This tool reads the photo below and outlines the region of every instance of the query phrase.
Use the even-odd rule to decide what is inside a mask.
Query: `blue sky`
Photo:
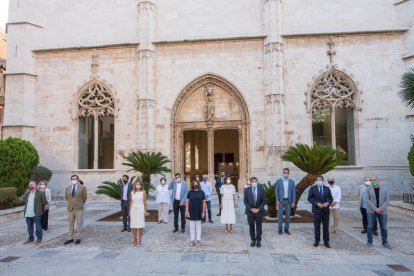
[[[8,12],[9,0],[0,0],[0,27],[4,29],[5,29],[5,24],[7,23],[8,17]]]

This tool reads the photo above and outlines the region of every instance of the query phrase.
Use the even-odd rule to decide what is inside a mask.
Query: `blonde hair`
[[[135,193],[137,191],[136,184],[139,183],[141,187],[139,191],[142,191],[143,190],[143,186],[142,182],[140,178],[137,178],[134,183],[133,186],[133,193]]]

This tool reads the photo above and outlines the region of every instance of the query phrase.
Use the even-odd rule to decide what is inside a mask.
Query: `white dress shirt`
[[[181,200],[180,196],[181,194],[181,189],[182,183],[180,182],[181,183],[177,183],[176,186],[176,190],[175,199],[177,200]]]
[[[206,197],[206,201],[211,201],[212,193],[212,186],[211,182],[207,181],[203,181],[199,184],[201,184],[201,188],[203,192],[204,192]]]
[[[164,186],[160,184],[156,188],[156,204],[162,203],[166,203],[169,204],[170,200],[170,190],[168,190],[168,185],[164,185]]]
[[[122,199],[125,200],[127,200],[128,184],[128,183],[124,184],[123,185],[123,195]]]
[[[341,200],[341,190],[339,186],[335,185],[334,184],[331,188],[331,185],[328,185],[331,191],[333,199],[333,202],[336,202],[336,205],[331,208],[336,208],[336,209],[340,207],[339,204],[339,203]]]
[[[288,189],[289,179],[283,179],[284,191],[284,198],[288,198]]]

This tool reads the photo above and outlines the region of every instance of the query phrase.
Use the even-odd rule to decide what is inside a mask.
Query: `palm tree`
[[[315,144],[311,146],[299,143],[289,148],[283,155],[281,160],[293,162],[292,163],[307,174],[296,186],[296,197],[295,208],[291,209],[296,209],[297,204],[304,191],[315,182],[317,175],[321,175],[333,169],[338,165],[342,165],[346,163],[341,153],[328,145],[319,145]]]
[[[409,108],[414,109],[414,68],[411,68],[411,70],[403,74],[400,86],[401,86],[402,90],[398,93],[404,104],[405,103]]]
[[[149,194],[150,190],[153,190],[154,188],[150,183],[150,179],[151,175],[155,175],[160,174],[166,176],[163,174],[172,171],[165,165],[171,162],[170,161],[167,156],[164,155],[160,152],[143,152],[139,151],[137,152],[130,152],[124,159],[128,162],[124,162],[121,164],[132,168],[129,171],[141,172],[142,176],[142,180],[146,193]]]
[[[120,186],[123,185],[122,180],[123,179],[119,179],[117,182],[105,181],[101,183],[104,185],[99,185],[95,193],[99,195],[105,195],[116,200],[120,200],[121,199],[120,190]],[[133,182],[135,177],[132,177],[130,181],[131,183]]]

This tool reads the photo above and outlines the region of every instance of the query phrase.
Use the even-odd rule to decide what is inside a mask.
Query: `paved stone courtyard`
[[[250,248],[249,242],[248,226],[244,216],[243,201],[239,199],[237,211],[237,224],[233,234],[225,234],[217,216],[217,202],[213,202],[213,223],[202,223],[202,247],[190,247],[188,224],[185,233],[172,233],[173,214],[171,212],[169,224],[146,223],[142,247],[130,247],[131,233],[121,232],[120,222],[103,222],[98,220],[117,211],[119,207],[119,202],[88,202],[85,222],[81,244],[64,246],[67,235],[67,227],[65,203],[58,203],[57,208],[50,213],[50,229],[44,233],[44,241],[39,245],[22,245],[26,237],[26,228],[24,219],[2,224],[0,228],[0,275],[29,275],[36,271],[43,275],[73,275],[80,273],[87,275],[178,275],[182,274],[195,275],[414,275],[414,220],[394,213],[389,213],[389,240],[394,249],[389,250],[382,247],[380,237],[375,237],[373,249],[365,247],[366,236],[360,233],[361,227],[359,211],[355,202],[343,202],[341,212],[341,234],[331,234],[331,250],[322,246],[313,248],[313,224],[291,223],[291,236],[277,234],[275,223],[263,223],[263,248]],[[309,204],[302,202],[299,208],[309,210]],[[148,208],[155,208],[155,204],[151,201]],[[412,271],[398,271],[405,268]]]

